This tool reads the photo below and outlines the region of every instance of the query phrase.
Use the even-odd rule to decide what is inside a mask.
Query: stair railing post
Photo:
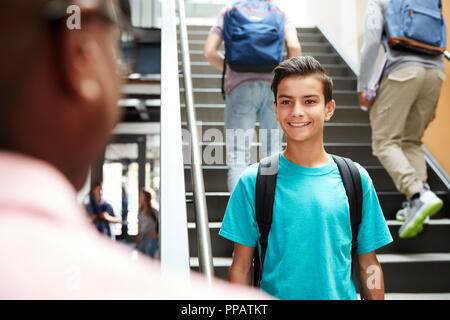
[[[193,89],[191,71],[191,66],[185,13],[184,0],[178,0],[179,22],[179,29],[183,70],[184,87],[187,121],[191,139],[191,169],[196,220],[196,226],[198,238],[198,255],[200,272],[204,273],[210,284],[214,274],[211,245],[210,232],[208,224],[208,215],[205,194],[204,182],[202,168],[202,156],[199,141],[194,104]]]
[[[189,249],[187,222],[186,196],[182,147],[182,138],[179,87],[178,59],[177,48],[176,19],[175,0],[164,0],[161,7],[162,19],[161,42],[161,131],[160,150],[161,154],[160,211],[161,216],[160,235],[161,268],[163,272],[170,276],[169,270],[174,269],[186,279],[190,278]]]

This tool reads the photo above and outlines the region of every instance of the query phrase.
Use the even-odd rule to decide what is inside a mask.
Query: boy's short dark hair
[[[326,104],[332,100],[333,81],[327,74],[327,72],[317,60],[310,56],[300,56],[291,58],[280,63],[273,71],[274,75],[271,87],[275,97],[275,103],[277,100],[277,93],[280,82],[284,79],[291,76],[303,76],[316,75],[322,83],[323,87],[323,92]]]

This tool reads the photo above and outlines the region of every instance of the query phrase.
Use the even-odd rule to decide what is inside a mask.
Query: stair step
[[[224,215],[229,198],[229,192],[206,192],[206,197],[208,216],[210,223],[221,223]],[[187,216],[188,222],[192,222],[196,221],[195,214],[195,208],[193,203],[191,204],[187,204]],[[187,192],[186,195],[188,197],[192,197],[192,192]]]
[[[300,31],[299,33],[298,31],[298,36],[301,43],[306,42],[322,42],[326,41],[326,38],[321,34],[317,32],[306,32]],[[210,25],[209,28],[205,30],[198,30],[194,31],[188,29],[188,39],[191,40],[205,40],[207,37],[210,31]],[[177,32],[177,36],[179,37],[179,32]]]
[[[193,32],[201,32],[208,31],[210,30],[212,25],[189,25],[188,23],[187,28],[188,33]],[[302,33],[314,33],[321,34],[317,27],[300,27],[302,28],[297,28],[297,32],[301,34]],[[179,30],[179,26],[177,26],[177,31]]]
[[[371,139],[371,131],[370,126],[366,123],[343,123],[329,122],[325,124],[324,131],[324,143],[332,143],[370,143]],[[198,122],[198,134],[202,137],[206,134],[213,134],[221,141],[225,141],[225,130],[223,122]],[[256,122],[254,138],[258,140],[260,130],[259,129],[259,123]],[[186,123],[182,123],[182,128],[188,131]]]
[[[226,143],[221,141],[225,138],[220,137],[220,141],[216,140],[213,142],[209,142],[203,141],[199,144],[201,148],[203,165],[226,165]],[[250,145],[250,162],[253,163],[258,162],[263,156],[262,143],[256,142],[256,138],[254,137],[253,141]],[[188,142],[189,136],[185,134],[185,141],[183,144],[183,155],[185,164],[190,164],[191,158],[190,142]],[[350,155],[342,154],[349,148],[339,147],[333,147],[333,149],[338,151],[331,153],[348,157],[359,163],[365,163],[356,160],[351,150]],[[286,142],[282,142],[282,147],[286,148]],[[359,154],[359,159],[363,160],[362,158],[363,154]],[[367,158],[371,159],[374,157],[369,154]],[[361,148],[358,150],[366,150],[369,148]],[[375,158],[374,163],[379,164]]]
[[[425,225],[423,231],[413,239],[399,239],[398,233],[401,223],[391,220],[387,221],[390,232],[394,239],[394,242],[378,250],[377,253],[382,254],[430,254],[434,252],[446,253],[450,254],[450,219],[432,219],[429,225]],[[222,237],[219,234],[222,222],[209,223],[212,246],[212,253],[214,257],[232,257],[234,243]],[[196,224],[192,222],[188,224],[188,232],[190,247],[190,255],[194,257],[198,256],[197,245],[197,233],[195,228]]]
[[[222,74],[219,73],[215,74],[193,74],[191,78],[194,88],[221,88]],[[357,81],[356,77],[346,76],[332,76],[334,90],[351,90],[356,91]],[[184,88],[183,77],[180,73],[180,83],[179,81],[180,88]],[[222,102],[224,100],[219,100]]]
[[[329,43],[325,42],[308,42],[304,41],[301,43],[302,49],[302,54],[305,55],[304,52],[329,52],[327,53],[335,52],[333,48]],[[206,40],[206,38],[199,40],[192,40],[188,38],[188,45],[190,51],[196,51],[203,50]],[[224,51],[224,44],[223,41],[219,47],[219,50]],[[180,40],[177,40],[177,47],[181,47]]]
[[[370,144],[366,143],[359,144],[355,143],[326,143],[325,148],[328,153],[343,156],[351,159],[364,166],[380,165],[378,159],[372,155]],[[226,152],[225,143],[219,139],[212,142],[204,141],[200,143],[202,149],[203,161],[203,165],[226,165]],[[262,152],[260,143],[256,141],[256,136],[250,147],[250,162],[253,163],[258,162],[261,158],[260,152]],[[189,135],[186,133],[183,148],[183,155],[185,160],[184,164],[190,164],[190,150]],[[282,145],[283,148],[287,147],[285,142]]]
[[[191,62],[191,70],[192,74],[220,74],[222,72],[212,66],[207,62],[202,61],[200,62]],[[323,66],[328,72],[331,77],[336,76],[353,76],[351,69],[347,66],[343,64],[325,64],[321,66]],[[179,65],[179,69],[182,73],[182,64],[180,60]]]
[[[385,289],[386,293],[447,293],[450,289],[450,277],[437,277],[436,274],[447,275],[450,268],[450,254],[446,253],[436,253],[434,254],[378,254],[377,256],[382,267],[384,279]],[[231,266],[232,258],[213,258],[215,272],[215,276],[227,280],[229,267]],[[196,271],[198,270],[198,258],[190,258],[191,268]]]
[[[430,220],[429,223],[425,224],[425,226],[450,226],[450,219],[436,219],[434,215]],[[386,224],[390,227],[398,227],[402,225],[404,223],[396,220],[391,220],[387,219]],[[212,229],[216,229],[218,228],[220,229],[222,225],[222,221],[217,221],[219,222],[208,222],[208,227]],[[192,229],[195,230],[196,228],[196,222],[188,220],[188,229]],[[217,193],[217,194],[229,197],[229,193],[227,192],[220,192],[222,193]],[[189,192],[185,194],[188,196],[188,195],[193,196],[193,192]],[[400,239],[406,241],[412,240],[410,239]],[[442,250],[438,250],[439,252],[443,252]],[[193,201],[189,201],[192,202],[193,204]]]
[[[342,106],[337,106],[333,116],[329,123],[369,123],[368,113],[360,110],[359,106],[350,106],[340,105]],[[223,122],[224,120],[225,104],[196,104],[195,111],[196,109],[196,117],[198,121],[209,122]],[[182,121],[186,123],[186,111],[184,103],[181,109],[181,113]]]
[[[308,42],[326,42],[326,38],[321,34],[316,32],[317,33],[308,33],[298,32],[297,35],[299,39],[300,44],[302,44]]]
[[[312,56],[322,64],[339,64],[343,63],[343,62],[339,55],[335,53],[323,52],[312,52],[314,51],[309,52],[305,51],[302,55],[308,56]],[[190,50],[190,58],[191,62],[205,62],[203,54],[203,50]],[[178,57],[179,61],[182,61],[181,51],[178,51]],[[287,52],[284,52],[284,59],[287,59]],[[224,54],[223,50],[222,52],[223,56]]]
[[[203,166],[203,174],[205,182],[205,191],[227,191],[227,166]],[[365,167],[373,181],[375,189],[379,192],[386,192],[397,191],[390,177],[383,167]],[[433,172],[429,168],[429,178],[428,183],[433,191],[447,191],[445,186]],[[189,166],[185,166],[185,175],[186,191],[188,192],[192,191],[192,186],[190,168]]]
[[[228,201],[230,195],[229,192],[207,192],[206,195],[208,213],[210,222],[222,222],[224,214],[225,213]],[[405,196],[399,192],[376,192],[381,205],[385,218],[390,221],[395,221],[395,215],[398,209],[400,209],[402,204],[405,200]],[[441,223],[447,219],[450,219],[450,202],[448,201],[449,193],[445,191],[436,191],[436,193],[444,202],[444,206],[436,215],[432,217],[431,222],[433,224],[435,220],[439,220]],[[193,204],[188,204],[187,206],[188,222],[195,222],[195,212]],[[192,192],[187,192],[186,194],[187,198],[192,199]],[[418,246],[413,245],[413,248]],[[391,224],[395,226],[395,223]]]
[[[398,232],[402,223],[393,220],[389,225],[390,230],[395,242],[379,250],[379,253],[407,253],[411,254],[416,253],[426,253],[441,252],[450,253],[450,219],[436,219],[433,217],[428,225],[424,225],[423,231],[415,237],[410,239],[399,239]]]
[[[450,288],[450,277],[448,277],[450,266],[450,254],[436,254],[389,255],[388,255],[382,265],[386,292],[423,293],[421,292],[430,293],[448,292]]]
[[[343,143],[325,142],[325,150],[329,153],[349,158],[363,166],[368,170],[377,191],[386,193],[383,196],[390,200],[382,203],[383,208],[389,216],[393,216],[398,209],[405,200],[404,196],[398,193],[389,175],[379,162],[377,158],[372,155],[370,143]],[[219,139],[212,142],[208,141],[204,141],[200,143],[204,168],[211,169],[224,169],[222,180],[226,180],[226,147],[223,136],[219,135]],[[447,196],[448,190],[446,186],[440,179],[438,175],[428,166],[427,168],[428,182],[433,190],[446,202],[450,202]],[[256,142],[256,134],[250,146],[250,163],[258,162],[263,156],[261,148],[261,143]],[[190,164],[190,145],[188,135],[183,146],[184,164]],[[206,191],[227,191],[226,187],[225,189],[212,189]],[[325,129],[330,128],[335,124],[330,123]],[[286,143],[282,142],[282,148],[286,148]],[[216,181],[220,181],[220,174],[219,172]],[[450,209],[444,205],[444,212]],[[188,184],[186,188],[191,188]],[[340,127],[338,123],[336,128]]]
[[[304,32],[306,33],[299,32],[297,35],[301,44],[306,43],[311,43],[324,42],[327,40],[326,39],[322,34],[318,33],[314,33]],[[188,40],[191,41],[205,41],[209,34],[210,30],[209,28],[208,30],[200,31],[188,31]],[[177,31],[177,38],[179,38],[179,34]]]
[[[377,192],[378,196],[384,215],[388,219],[395,220],[395,216],[397,211],[401,208],[402,203],[406,200],[405,195],[399,192]],[[431,219],[450,219],[450,210],[449,193],[446,191],[433,191],[444,201],[444,207]]]
[[[193,90],[194,102],[200,104],[212,104],[224,101],[223,100],[221,90],[220,88],[195,88]],[[333,97],[335,100],[337,105],[358,105],[358,97],[356,92],[349,90],[333,90]],[[181,104],[185,104],[185,99],[184,88],[180,88],[180,100]]]

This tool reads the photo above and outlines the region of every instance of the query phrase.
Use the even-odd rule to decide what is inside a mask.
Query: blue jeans
[[[143,236],[140,241],[139,244],[138,250],[143,253],[150,256],[151,258],[155,258],[155,255],[157,250],[159,246],[159,243],[158,238],[152,238],[145,236]]]
[[[262,82],[255,82],[251,83],[245,83],[235,89],[226,97],[225,120],[227,157],[228,175],[227,180],[228,190],[232,192],[241,174],[250,163],[250,149],[255,129],[256,118],[258,117],[259,121],[259,140],[261,144],[259,152],[259,157],[265,157],[277,152],[281,151],[282,132],[276,118],[274,110],[274,97],[269,84]]]

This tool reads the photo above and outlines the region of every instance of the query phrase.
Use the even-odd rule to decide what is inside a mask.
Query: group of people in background
[[[142,189],[139,194],[138,223],[138,232],[136,236],[134,248],[147,255],[152,258],[156,258],[157,251],[159,247],[159,212],[157,209],[157,204],[154,198],[154,190],[150,190]],[[103,183],[98,181],[94,186],[89,195],[89,201],[85,206],[87,212],[91,221],[99,232],[115,241],[115,235],[111,228],[110,224],[122,224],[124,222],[120,216],[116,216],[112,205],[103,198]]]

